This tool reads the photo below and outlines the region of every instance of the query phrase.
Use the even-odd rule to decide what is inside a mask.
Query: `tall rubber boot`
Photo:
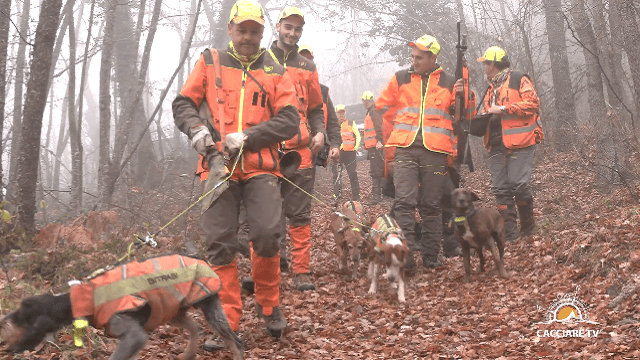
[[[530,235],[535,231],[536,224],[535,221],[533,209],[533,197],[528,199],[517,201],[517,207],[520,220],[520,233],[525,236]]]
[[[507,205],[498,205],[498,210],[505,221],[505,228],[506,232],[505,241],[515,241],[519,236],[517,224],[517,218],[515,210],[515,206],[512,204]]]
[[[239,330],[239,325],[242,314],[242,302],[240,292],[240,285],[238,275],[237,262],[235,258],[231,264],[219,266],[211,266],[211,267],[221,280],[222,288],[218,294],[219,297],[226,316],[232,330],[235,332]]]
[[[282,334],[288,325],[287,322],[279,308],[280,263],[280,258],[279,254],[269,258],[260,257],[254,251],[252,254],[252,278],[255,283],[256,309],[260,317],[262,317],[265,323],[267,331],[273,338],[279,338]]]
[[[370,202],[370,205],[375,205],[379,203],[380,203],[381,199],[381,178],[372,178],[372,194]]]

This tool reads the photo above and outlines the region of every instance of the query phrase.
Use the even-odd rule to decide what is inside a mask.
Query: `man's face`
[[[288,17],[284,18],[278,23],[276,25],[276,31],[278,32],[279,36],[278,40],[280,44],[289,49],[293,48],[298,42],[302,34],[303,30],[303,19],[298,16],[293,15]]]
[[[264,26],[254,21],[248,20],[238,24],[231,22],[228,25],[228,33],[236,50],[240,55],[249,56],[256,54],[260,48],[260,42],[263,36]]]
[[[485,73],[486,75],[488,80],[492,80],[499,72],[499,69],[496,67],[494,62],[490,61],[486,61],[484,62],[483,62]]]
[[[341,110],[337,112],[338,120],[339,118],[340,123],[344,122],[346,119],[346,112],[345,110]]]
[[[426,74],[432,72],[436,67],[437,55],[435,55],[429,51],[425,51],[421,50],[414,46],[411,53],[411,61],[415,72],[419,74]]]
[[[374,100],[364,100],[363,98],[362,102],[365,109],[369,109],[374,104]]]

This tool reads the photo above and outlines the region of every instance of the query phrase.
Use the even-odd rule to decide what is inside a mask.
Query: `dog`
[[[486,208],[475,209],[473,202],[479,200],[478,196],[472,191],[464,188],[459,188],[452,191],[452,204],[454,211],[454,215],[449,224],[454,230],[456,236],[461,245],[463,257],[465,273],[465,282],[470,282],[470,249],[474,248],[478,254],[480,261],[480,271],[484,272],[485,259],[483,254],[483,250],[486,246],[491,252],[499,274],[504,278],[509,278],[504,266],[505,228],[504,220],[496,209]]]
[[[393,283],[397,283],[397,293],[399,302],[405,302],[405,285],[403,273],[403,269],[408,257],[410,255],[406,240],[403,235],[402,230],[394,219],[388,215],[382,215],[373,223],[367,237],[366,244],[366,251],[369,257],[368,275],[371,280],[371,284],[369,290],[369,294],[376,294],[378,286],[378,273],[381,266],[386,266],[386,272],[383,277]]]
[[[351,259],[353,266],[352,272],[349,278],[356,279],[357,277],[358,267],[361,254],[361,248],[364,241],[364,233],[362,224],[364,224],[364,217],[362,205],[358,202],[354,201],[348,201],[342,207],[340,212],[336,211],[331,215],[329,228],[333,235],[338,252],[339,264],[339,270],[343,272],[348,270],[348,260]]]
[[[34,349],[47,335],[73,323],[79,319],[86,320],[93,327],[105,330],[105,334],[121,339],[116,349],[109,359],[114,360],[134,359],[147,342],[148,332],[163,324],[168,323],[187,330],[189,342],[184,352],[178,356],[178,360],[191,360],[197,357],[198,325],[186,312],[192,307],[201,309],[210,327],[219,334],[233,354],[233,360],[244,360],[244,346],[240,338],[231,330],[217,294],[221,287],[221,281],[205,261],[195,258],[174,254],[150,258],[142,262],[130,262],[116,267],[77,285],[72,285],[69,292],[58,295],[46,294],[33,296],[23,299],[19,308],[0,320],[0,335],[7,344],[8,350],[15,353]]]

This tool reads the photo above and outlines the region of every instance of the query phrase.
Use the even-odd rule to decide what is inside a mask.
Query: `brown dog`
[[[473,247],[478,254],[480,261],[480,271],[484,272],[485,259],[483,253],[484,247],[488,247],[491,252],[499,274],[504,278],[509,278],[503,263],[505,240],[505,225],[504,220],[500,214],[496,209],[486,208],[474,209],[473,201],[480,200],[475,193],[467,189],[460,188],[452,190],[452,204],[454,211],[454,217],[448,225],[452,226],[462,248],[465,272],[465,282],[470,282],[470,248]]]
[[[361,252],[361,247],[364,240],[364,236],[362,227],[363,221],[362,207],[358,202],[350,201],[344,204],[340,212],[336,211],[331,215],[330,230],[333,234],[340,261],[339,266],[339,271],[346,271],[348,264],[349,257],[353,263],[351,278],[356,280]]]
[[[397,285],[398,302],[405,302],[405,284],[403,275],[403,271],[406,260],[409,255],[409,249],[403,234],[402,230],[394,219],[385,214],[381,216],[373,223],[366,239],[366,251],[370,260],[368,271],[368,275],[371,279],[371,284],[369,290],[369,294],[376,294],[378,287],[378,273],[381,267],[386,267],[384,278]]]

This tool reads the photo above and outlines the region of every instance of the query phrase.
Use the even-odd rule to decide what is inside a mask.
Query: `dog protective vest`
[[[383,238],[386,239],[388,235],[392,233],[398,235],[403,236],[403,232],[402,230],[394,218],[386,214],[380,216],[372,226],[372,228],[376,234],[376,245],[375,250],[379,252],[380,250],[381,241]]]
[[[175,254],[147,259],[142,262],[132,262],[119,266],[81,284],[72,286],[70,292],[73,318],[92,317],[94,328],[105,329],[105,333],[109,334],[108,324],[111,317],[117,313],[137,310],[148,304],[151,310],[148,320],[144,325],[145,331],[150,331],[167,322],[178,314],[180,310],[191,306],[204,298],[217,293],[221,290],[221,282],[217,275],[205,261]]]

